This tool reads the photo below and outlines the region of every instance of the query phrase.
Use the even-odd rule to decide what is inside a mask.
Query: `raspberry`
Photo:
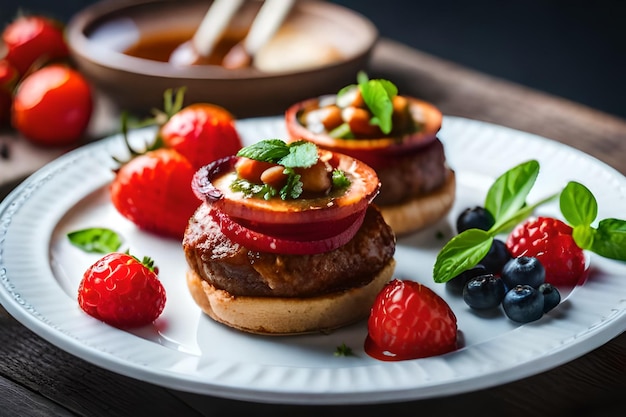
[[[516,227],[509,236],[506,243],[509,250],[514,257],[524,256],[535,257],[541,262],[545,269],[545,281],[555,286],[572,286],[577,284],[582,280],[585,270],[585,259],[583,250],[576,244],[572,236],[572,228],[558,219],[547,217],[539,217],[535,219],[530,219]]]
[[[166,300],[165,290],[158,278],[150,259],[146,258],[143,262],[129,254],[121,253],[110,253],[99,260],[87,269],[79,286],[78,293],[78,304],[88,314],[110,325],[120,328],[130,328],[146,325],[152,322],[160,315],[164,308]]]

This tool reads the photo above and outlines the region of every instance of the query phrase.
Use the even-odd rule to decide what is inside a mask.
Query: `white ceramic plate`
[[[452,236],[451,225],[461,209],[481,203],[494,178],[516,164],[535,157],[542,167],[537,184],[528,199],[534,201],[563,187],[568,180],[581,181],[597,196],[601,217],[623,217],[626,212],[626,178],[604,164],[576,150],[539,137],[501,127],[460,118],[446,117],[440,136],[445,145],[449,163],[457,172],[458,199],[448,218],[429,229],[398,241],[396,277],[421,281],[443,296],[455,311],[465,347],[444,356],[400,362],[381,362],[366,356],[362,347],[366,332],[365,322],[329,334],[288,337],[267,337],[244,334],[219,325],[202,315],[188,294],[184,279],[186,263],[179,243],[141,233],[110,206],[106,187],[113,176],[110,170],[111,154],[118,154],[123,145],[120,136],[89,145],[64,156],[35,173],[0,204],[0,300],[9,313],[39,335],[72,354],[113,371],[170,388],[250,401],[308,404],[346,404],[418,399],[470,391],[508,382],[550,369],[592,350],[626,330],[626,264],[591,256],[592,273],[588,282],[564,294],[563,303],[536,323],[517,325],[500,314],[482,318],[468,309],[460,298],[447,293],[444,285],[432,282],[431,272],[436,254],[445,241],[436,235]],[[100,256],[86,254],[68,244],[66,234],[81,227],[112,227],[126,238],[125,246],[138,256],[148,255],[156,259],[169,298],[163,315],[152,325],[133,332],[119,331],[84,314],[76,303],[76,291],[83,271]],[[245,142],[285,136],[281,117],[243,120],[238,125]],[[336,357],[333,352],[344,342],[357,353],[352,357]],[[132,132],[133,141],[151,137],[150,129]],[[556,205],[541,207],[541,214],[559,215]]]

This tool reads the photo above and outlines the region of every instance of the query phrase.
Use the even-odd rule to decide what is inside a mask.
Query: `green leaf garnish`
[[[238,152],[237,156],[245,157],[263,162],[275,163],[286,167],[293,168],[299,167],[306,168],[315,164],[318,159],[317,147],[313,143],[306,141],[300,141],[287,143],[279,139],[267,139],[245,147]]]
[[[290,199],[295,199],[299,197],[302,193],[302,183],[300,180],[301,176],[295,173],[292,168],[285,168],[284,173],[287,174],[287,183],[282,187],[280,191],[280,195],[281,199],[285,200]]]
[[[81,249],[86,252],[91,253],[105,254],[117,251],[122,243],[121,237],[113,230],[105,228],[88,228],[68,233],[67,236],[71,244]]]
[[[571,181],[566,186],[560,194],[560,209],[565,219],[573,228],[573,239],[580,248],[586,249],[606,258],[620,260],[626,260],[626,221],[618,219],[610,218],[601,220],[596,229],[591,225],[596,219],[598,211],[597,201],[589,189],[580,183]]]
[[[560,212],[573,229],[573,239],[579,247],[610,259],[626,261],[626,221],[612,218],[601,220],[596,228],[592,224],[598,215],[598,207],[596,199],[588,188],[578,182],[570,181],[560,193],[549,196],[533,204],[527,204],[526,199],[539,174],[539,162],[531,160],[514,167],[500,176],[488,190],[484,207],[494,216],[496,223],[487,231],[476,229],[469,229],[459,234],[446,243],[438,255],[433,270],[433,280],[438,283],[443,283],[478,264],[487,253],[495,236],[505,231],[529,217],[537,207],[559,196]]]
[[[346,188],[350,186],[351,183],[349,179],[346,177],[345,172],[339,169],[334,169],[332,173],[332,178],[333,188],[340,189]]]
[[[435,282],[442,283],[473,267],[479,263],[489,251],[493,241],[493,236],[489,233],[485,231],[477,229],[468,229],[451,239],[439,253],[433,271],[433,275]]]
[[[369,80],[364,72],[360,72],[357,76],[359,89],[364,100],[373,115],[370,123],[374,125],[378,125],[383,133],[387,134],[391,132],[392,128],[392,124],[393,106],[392,101],[393,97],[397,95],[398,91],[396,86],[388,80],[380,79]]]
[[[336,347],[336,352],[335,350],[334,356],[354,356],[353,349],[348,346],[344,343],[340,344],[342,345]]]
[[[523,207],[526,202],[527,197],[535,182],[539,172],[539,163],[534,160],[520,164],[501,175],[493,184],[488,191],[485,201],[485,209],[491,213],[496,221],[496,226],[505,219],[509,219]]]
[[[438,254],[433,270],[433,280],[438,283],[443,283],[453,278],[460,273],[477,265],[487,253],[496,235],[509,229],[531,214],[535,208],[557,197],[557,193],[531,205],[527,204],[526,199],[535,182],[539,172],[539,163],[533,159],[513,167],[496,179],[488,191],[485,199],[484,206],[494,217],[496,223],[487,231],[476,229],[469,229],[451,239]]]

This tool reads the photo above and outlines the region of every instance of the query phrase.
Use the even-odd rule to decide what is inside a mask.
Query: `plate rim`
[[[49,342],[71,354],[92,363],[126,376],[144,380],[169,388],[236,399],[261,402],[300,404],[337,404],[383,402],[409,400],[459,393],[509,382],[553,368],[574,359],[607,342],[621,333],[626,326],[626,314],[623,308],[605,320],[606,324],[577,333],[578,343],[564,344],[550,351],[548,355],[540,358],[540,367],[532,369],[515,369],[515,377],[506,378],[503,373],[511,373],[511,368],[485,374],[476,386],[464,386],[475,384],[477,377],[467,381],[460,379],[461,389],[444,383],[423,387],[408,387],[398,390],[388,390],[373,396],[371,391],[342,393],[322,392],[300,392],[293,394],[283,391],[252,389],[214,384],[195,378],[186,379],[170,371],[161,370],[155,379],[155,371],[136,363],[129,363],[121,358],[101,350],[91,351],[81,344],[77,344],[80,340],[58,328],[49,326],[43,318],[35,316],[9,289],[11,281],[3,267],[3,255],[0,250],[0,298],[5,309],[22,324]],[[33,190],[54,178],[54,174],[86,152],[95,152],[102,147],[107,147],[118,135],[113,135],[108,138],[76,149],[53,161],[31,175],[6,196],[0,204],[0,219],[8,220],[6,213],[17,199],[29,197]],[[462,123],[499,130],[505,133],[521,134],[534,137],[583,156],[617,176],[621,183],[626,183],[626,178],[618,171],[596,158],[568,145],[535,135],[491,123],[445,115],[444,126],[449,123]],[[0,226],[0,249],[4,247],[5,235],[8,227],[3,222]],[[270,118],[243,119],[240,123],[256,123]],[[384,367],[399,369],[402,361]]]

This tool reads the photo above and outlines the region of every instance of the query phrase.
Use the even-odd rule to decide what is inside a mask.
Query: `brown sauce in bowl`
[[[173,51],[180,45],[191,39],[193,32],[185,31],[156,34],[142,37],[139,41],[124,51],[124,54],[139,58],[163,62],[168,62]],[[237,32],[228,30],[216,45],[213,52],[209,57],[201,59],[197,64],[204,65],[221,65],[224,57],[228,52],[233,47],[244,38],[246,33],[242,31]]]

